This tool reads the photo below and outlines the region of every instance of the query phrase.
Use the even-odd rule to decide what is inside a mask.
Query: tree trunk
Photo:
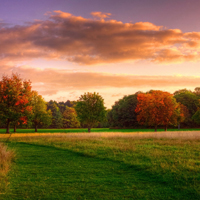
[[[16,133],[16,123],[14,126],[14,133]]]
[[[35,122],[35,132],[37,132],[37,124]]]
[[[6,133],[10,133],[9,129],[10,127],[10,119],[7,119],[7,120]]]
[[[180,122],[178,125],[178,130],[180,130]]]
[[[165,131],[167,131],[167,125],[165,125]]]
[[[157,125],[155,125],[155,132],[157,132]]]
[[[88,131],[90,134],[91,127],[88,127]]]

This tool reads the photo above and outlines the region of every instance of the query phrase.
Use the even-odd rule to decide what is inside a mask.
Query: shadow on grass
[[[137,199],[147,199],[145,198],[154,199],[152,198],[161,199],[199,199],[200,196],[198,192],[187,187],[187,182],[184,183],[184,179],[179,176],[178,180],[176,174],[169,171],[167,174],[162,174],[159,172],[157,172],[150,166],[145,165],[129,164],[121,160],[118,160],[106,157],[101,157],[97,154],[91,154],[80,152],[74,151],[70,149],[65,149],[53,146],[32,143],[22,142],[7,142],[13,145],[15,143],[16,147],[27,148],[31,147],[41,153],[38,155],[32,155],[33,158],[41,155],[41,161],[47,159],[45,158],[43,159],[41,152],[44,152],[43,156],[46,155],[47,157],[50,155],[51,162],[54,162],[59,159],[62,163],[62,159],[66,159],[71,160],[72,166],[77,173],[75,176],[82,177],[84,170],[88,172],[84,176],[84,180],[89,183],[89,182],[93,182],[96,187],[100,183],[100,187],[102,191],[90,191],[90,188],[84,188],[89,191],[84,194],[87,199],[89,194],[89,193],[97,195],[104,194],[105,190],[111,191],[115,189],[115,193],[113,197],[116,196],[116,200],[119,197],[129,198],[134,196]],[[141,159],[150,162],[150,158],[148,156],[141,156]],[[79,164],[85,167],[80,170],[77,168]],[[45,164],[54,166],[54,163],[50,163],[49,161]],[[74,179],[73,184],[77,184],[78,179]],[[34,163],[34,159],[28,164]],[[92,177],[89,178],[90,172]],[[58,151],[63,153],[57,153]],[[49,153],[47,156],[47,152]],[[25,164],[24,162],[21,164]]]

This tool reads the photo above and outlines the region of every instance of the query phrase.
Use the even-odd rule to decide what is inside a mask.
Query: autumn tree
[[[30,104],[30,100],[32,92],[31,91],[31,83],[30,81],[22,80],[18,74],[12,74],[12,76],[10,77],[5,75],[0,82],[0,117],[3,117],[6,121],[6,133],[9,133],[9,129],[11,121],[12,122],[21,120],[25,125],[27,123],[27,119],[25,115],[25,112],[31,112],[32,108]]]
[[[66,106],[66,108],[63,114],[63,127],[66,128],[76,128],[80,127],[80,123],[77,118],[77,114],[75,109],[72,107],[70,107]]]
[[[89,92],[82,95],[80,96],[75,106],[75,110],[76,109],[79,121],[87,126],[88,130],[89,133],[91,129],[91,128],[95,126],[100,122],[106,120],[106,109],[104,106],[104,101],[102,97],[97,93],[89,93]]]
[[[35,128],[35,132],[37,132],[38,125],[44,125],[49,126],[51,124],[52,120],[52,115],[50,110],[47,110],[47,106],[45,101],[40,94],[39,96],[38,93],[35,91],[33,91],[32,100],[31,99],[32,109],[32,113],[31,120],[33,123]]]
[[[179,105],[170,93],[157,90],[155,91],[151,91],[145,94],[142,93],[137,96],[138,103],[136,108],[135,110],[138,114],[137,119],[140,124],[150,125],[155,127],[155,131],[157,131],[157,126],[160,125],[164,125],[166,131],[168,125],[177,125],[180,114],[180,107]]]
[[[179,102],[180,108],[180,114],[178,118],[178,129],[180,130],[181,123],[186,122],[187,124],[187,120],[188,120],[190,116],[189,111],[187,107],[180,103]]]

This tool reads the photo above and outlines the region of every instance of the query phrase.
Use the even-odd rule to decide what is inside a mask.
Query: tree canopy
[[[72,107],[70,107],[66,106],[66,108],[63,114],[63,127],[66,128],[78,128],[80,127],[80,123],[77,118],[77,114],[75,109]]]
[[[108,121],[111,127],[123,128],[132,127],[137,127],[138,125],[137,119],[137,115],[135,111],[137,104],[137,94],[133,94],[133,95],[124,96],[123,98],[115,102],[115,103],[112,107],[112,108],[108,113]]]
[[[26,112],[30,112],[32,111],[32,107],[30,104],[30,100],[32,95],[31,88],[31,83],[30,81],[22,80],[18,74],[13,74],[10,77],[5,75],[3,76],[1,81],[0,82],[0,109],[1,107],[0,113],[0,117],[5,119],[7,124],[6,133],[9,133],[9,129],[11,121],[12,122],[17,122],[22,121],[22,123],[26,124],[27,122],[27,118],[25,114]]]
[[[62,128],[63,126],[63,121],[62,114],[58,106],[56,101],[52,101],[52,100],[48,102],[47,107],[48,110],[51,110],[52,114],[52,122],[51,127],[54,128]]]
[[[42,124],[48,126],[52,123],[52,115],[50,110],[47,111],[47,107],[46,103],[40,94],[39,96],[38,94],[35,90],[33,93],[31,102],[32,106],[32,114],[31,119],[33,123],[35,128],[35,132],[37,132],[37,128],[39,124]]]
[[[89,92],[80,96],[75,106],[75,108],[77,112],[78,118],[81,123],[87,126],[88,130],[89,133],[91,129],[91,128],[98,124],[100,122],[106,119],[106,109],[104,106],[104,101],[102,97],[97,93],[89,93]]]
[[[143,93],[137,95],[138,102],[137,106],[135,110],[138,114],[137,119],[140,124],[150,125],[155,127],[155,131],[157,131],[157,126],[160,125],[164,125],[166,130],[168,125],[177,125],[179,117],[181,114],[180,109],[180,105],[177,103],[175,98],[170,93],[157,90],[153,91],[153,90],[145,94]]]
[[[179,90],[174,93],[174,97],[176,100],[178,102],[182,104],[187,107],[189,113],[188,114],[186,117],[185,122],[183,122],[187,125],[185,126],[194,126],[194,124],[192,120],[192,117],[195,113],[196,112],[199,105],[198,97],[195,93],[195,92],[193,93],[192,91],[185,89],[181,89],[183,90]]]

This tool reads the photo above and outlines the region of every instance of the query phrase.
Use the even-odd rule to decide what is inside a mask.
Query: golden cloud
[[[190,32],[184,33],[178,29],[165,29],[161,26],[158,26],[149,22],[125,23],[114,20],[104,20],[103,18],[110,16],[110,13],[93,12],[92,15],[102,19],[89,19],[63,12],[58,10],[48,14],[48,19],[31,22],[23,26],[16,26],[10,27],[4,26],[0,26],[0,42],[1,46],[0,51],[0,60],[23,60],[39,58],[52,59],[64,59],[69,61],[87,65],[90,65],[102,63],[109,63],[122,62],[132,60],[149,60],[153,62],[163,63],[172,63],[188,61],[194,61],[199,60],[200,46],[200,32]]]
[[[95,17],[103,19],[106,18],[110,18],[108,17],[112,14],[110,13],[95,12],[91,12],[91,14],[94,18]]]
[[[178,88],[195,87],[199,86],[200,81],[200,77],[186,76],[138,76],[134,75],[106,74],[102,73],[80,72],[73,72],[65,70],[57,70],[48,68],[43,70],[38,70],[34,68],[27,67],[18,67],[4,66],[3,70],[1,70],[0,75],[3,75],[4,73],[8,74],[12,72],[20,74],[22,78],[29,79],[32,81],[33,89],[39,91],[40,94],[45,95],[53,95],[63,91],[73,92],[76,91],[85,91],[91,89],[95,89],[122,88],[131,88],[138,91],[144,88],[149,88],[153,89],[159,87],[160,89],[165,88]]]

